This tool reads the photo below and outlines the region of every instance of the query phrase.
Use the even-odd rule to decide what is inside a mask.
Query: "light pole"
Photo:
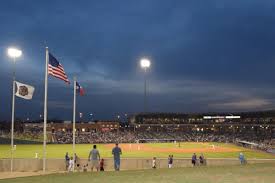
[[[144,113],[147,112],[147,82],[146,73],[147,69],[149,69],[151,64],[150,60],[149,60],[145,58],[144,58],[140,60],[140,65],[142,69],[144,69],[145,74],[144,75]]]
[[[15,106],[15,64],[16,58],[20,57],[22,55],[22,51],[18,49],[14,48],[9,48],[8,51],[8,56],[11,57],[14,63],[13,74],[13,79],[12,96],[12,112],[11,129],[11,164],[10,169],[11,167],[11,173],[13,170],[13,165],[14,143],[14,122]]]

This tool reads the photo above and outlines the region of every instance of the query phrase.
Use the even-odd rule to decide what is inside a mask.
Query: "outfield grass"
[[[183,168],[168,169],[146,170],[125,171],[117,172],[100,172],[74,173],[70,173],[56,174],[41,176],[30,177],[10,179],[0,180],[0,183],[32,183],[36,182],[43,183],[77,183],[75,182],[84,183],[105,183],[109,182],[114,183],[160,183],[208,183],[212,182],[219,183],[274,183],[275,177],[275,166],[274,162],[269,164],[260,164],[241,166],[229,166],[219,167],[221,166],[213,167],[205,167]]]
[[[180,148],[178,144],[170,143],[157,143],[141,144],[145,147],[153,149],[149,151],[133,149],[133,150],[126,149],[122,149],[123,153],[122,158],[151,158],[155,156],[159,158],[167,158],[169,154],[173,154],[175,158],[190,158],[193,152],[170,152],[169,149],[179,149],[181,150],[196,149],[196,153],[198,153],[205,148],[209,148],[213,144],[217,147],[231,148],[236,150],[231,152],[205,152],[204,155],[208,158],[236,158],[240,152],[245,153],[246,158],[250,159],[253,158],[265,158],[274,159],[275,156],[267,153],[262,152],[244,148],[232,144],[216,143],[181,143]],[[42,154],[43,149],[42,145],[21,145],[17,144],[14,156],[16,158],[34,158],[36,151],[39,155],[39,158],[42,158]],[[47,146],[47,158],[64,158],[65,153],[68,152],[72,155],[72,145],[68,144],[51,144]],[[76,152],[80,158],[87,158],[89,152],[92,147],[92,144],[76,144]],[[107,157],[112,157],[111,150],[113,145],[109,146],[102,144],[97,144],[98,148],[102,157],[109,158]],[[10,158],[10,145],[0,145],[0,158]],[[158,149],[166,149],[168,152],[162,152]]]

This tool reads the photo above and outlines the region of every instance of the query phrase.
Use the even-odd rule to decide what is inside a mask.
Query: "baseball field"
[[[194,152],[198,154],[203,153],[206,158],[237,158],[239,153],[243,152],[248,159],[255,158],[275,159],[274,155],[255,150],[249,149],[234,145],[235,144],[216,143],[206,142],[208,143],[190,142],[184,142],[180,143],[157,143],[135,144],[120,144],[123,153],[122,158],[150,158],[154,157],[167,158],[169,154],[173,154],[175,158],[190,158]],[[37,158],[42,158],[43,150],[42,144],[28,145],[23,145],[17,144],[15,148],[14,155],[15,158],[35,158],[37,154]],[[64,158],[66,152],[72,155],[72,144],[48,144],[47,147],[47,158]],[[92,149],[92,144],[76,144],[76,151],[77,155],[81,158],[87,158],[90,150]],[[115,144],[97,144],[97,147],[102,157],[107,158],[112,156],[111,151]],[[10,158],[10,145],[0,145],[0,158]]]

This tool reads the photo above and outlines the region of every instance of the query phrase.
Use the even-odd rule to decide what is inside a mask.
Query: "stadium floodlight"
[[[16,48],[9,48],[8,50],[8,54],[10,57],[15,59],[16,58],[20,57],[22,55],[22,51]]]
[[[150,60],[149,60],[145,58],[141,59],[140,63],[141,67],[145,69],[149,68],[151,64]]]
[[[12,96],[12,111],[11,128],[11,164],[10,169],[11,167],[11,172],[13,172],[13,164],[14,144],[14,128],[15,110],[15,78],[15,64],[16,58],[20,57],[22,55],[22,51],[16,48],[11,48],[13,47],[9,48],[8,48],[7,52],[8,56],[12,58],[14,63],[13,74],[13,79]]]

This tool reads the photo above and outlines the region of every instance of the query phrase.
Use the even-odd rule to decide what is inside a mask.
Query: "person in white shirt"
[[[152,161],[152,168],[155,169],[156,169],[156,165],[157,167],[156,162],[156,157],[154,157]]]
[[[69,161],[68,173],[69,172],[73,172],[74,168],[74,161],[72,156]]]

